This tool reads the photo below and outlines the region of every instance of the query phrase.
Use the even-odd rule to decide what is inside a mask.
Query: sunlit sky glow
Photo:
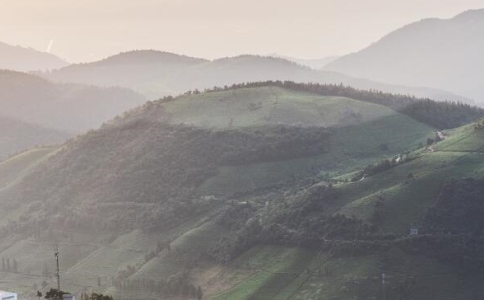
[[[89,0],[76,1],[56,0],[0,0],[0,41],[15,45],[30,47],[43,51],[47,50],[52,39],[51,52],[71,62],[93,61],[123,51],[138,49],[155,49],[208,58],[231,56],[244,53],[259,54],[275,53],[304,58],[318,58],[331,55],[339,55],[359,50],[380,38],[387,33],[408,23],[431,17],[448,18],[468,9],[484,8],[484,0],[407,0],[403,1],[385,0],[300,0],[296,1],[276,0]]]

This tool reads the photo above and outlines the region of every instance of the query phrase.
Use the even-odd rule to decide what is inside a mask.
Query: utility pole
[[[59,258],[59,252],[57,244],[55,250],[56,269],[56,273],[58,289],[59,293],[61,291],[60,280],[60,275]]]
[[[385,273],[382,273],[382,292],[383,300],[386,300],[385,291]]]

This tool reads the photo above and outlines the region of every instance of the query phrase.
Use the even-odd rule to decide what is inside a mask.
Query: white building
[[[64,295],[63,296],[63,300],[75,300],[75,296],[74,295],[66,294]]]
[[[18,300],[17,295],[16,293],[12,293],[3,291],[0,291],[0,300]]]

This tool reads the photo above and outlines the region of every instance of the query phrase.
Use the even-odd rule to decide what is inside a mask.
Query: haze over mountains
[[[332,84],[342,84],[364,89],[375,89],[394,93],[407,94],[441,100],[454,100],[466,102],[473,102],[468,99],[442,90],[384,84],[368,80],[355,78],[338,73],[314,70],[280,58],[246,55],[219,59],[210,61],[163,52],[147,50],[124,53],[93,63],[73,65],[42,75],[52,80],[62,82],[71,82],[104,86],[120,86],[127,87],[142,93],[147,97],[156,99],[163,96],[180,94],[190,90],[211,88],[215,86],[221,87],[244,82],[253,82],[271,80],[288,80],[298,82],[308,82]]]
[[[281,58],[294,62],[303,66],[306,66],[316,70],[320,70],[321,69],[325,66],[339,58],[339,56],[329,56],[321,58],[310,59],[306,59],[298,58],[282,55],[280,55],[276,53],[272,54],[270,54],[267,56]]]
[[[328,69],[355,58],[354,66],[371,72],[373,63],[382,81],[393,82],[392,76],[401,84],[387,83],[337,71],[318,70],[314,63],[290,58],[245,55],[209,60],[152,50],[140,50],[120,53],[97,62],[62,66],[58,69],[27,73],[0,69],[0,212],[1,289],[11,290],[28,299],[37,299],[38,292],[57,287],[53,249],[60,249],[62,289],[87,300],[86,292],[112,295],[116,300],[194,300],[322,300],[361,299],[430,300],[482,299],[484,288],[484,108],[462,103],[474,100],[446,90],[443,78],[459,77],[459,86],[478,87],[480,69],[468,76],[457,66],[452,74],[451,62],[468,67],[467,59],[484,60],[472,51],[479,51],[481,38],[474,35],[481,26],[482,11],[472,11],[450,20],[426,20],[403,28],[363,51],[332,62]],[[464,47],[445,40],[445,35],[459,42],[473,42],[458,61],[455,52]],[[371,64],[361,65],[359,56],[368,55]],[[439,68],[438,62],[449,58],[449,64]],[[436,89],[424,85],[442,81]],[[412,79],[412,72],[427,83]],[[140,10],[139,3],[129,3]],[[405,79],[415,84],[400,83]]]
[[[145,101],[144,97],[130,90],[121,88],[101,88],[90,86],[74,84],[56,84],[34,75],[10,71],[0,71],[0,103],[1,115],[50,128],[74,134],[81,133],[97,127],[125,111],[141,104]]]
[[[0,115],[0,161],[2,161],[9,156],[21,151],[28,150],[37,147],[41,147],[45,145],[48,145],[64,143],[72,135],[62,131],[31,124],[15,119],[5,117]]]
[[[39,145],[47,145],[66,141],[68,137],[96,128],[118,115],[145,102],[145,98],[139,94],[127,89],[113,87],[108,89],[76,84],[55,84],[37,76],[13,71],[0,70],[0,116],[2,123],[2,129],[0,133],[0,140],[3,145],[0,149],[0,160],[7,155]]]
[[[32,71],[43,71],[61,68],[68,65],[68,63],[52,54],[35,50],[31,48],[26,48],[18,46],[12,46],[2,42],[0,42],[0,69],[5,69],[25,72]]]
[[[389,83],[416,86],[425,86],[440,89],[445,89],[474,99],[479,102],[484,102],[484,89],[481,79],[483,75],[484,63],[482,56],[484,52],[484,9],[467,11],[450,19],[427,19],[408,25],[389,34],[361,51],[343,57],[327,65],[325,69],[344,73],[353,76]]]

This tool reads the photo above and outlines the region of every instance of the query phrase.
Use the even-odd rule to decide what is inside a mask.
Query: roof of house
[[[3,291],[0,290],[0,297],[11,296],[9,295],[15,294],[15,293]]]

